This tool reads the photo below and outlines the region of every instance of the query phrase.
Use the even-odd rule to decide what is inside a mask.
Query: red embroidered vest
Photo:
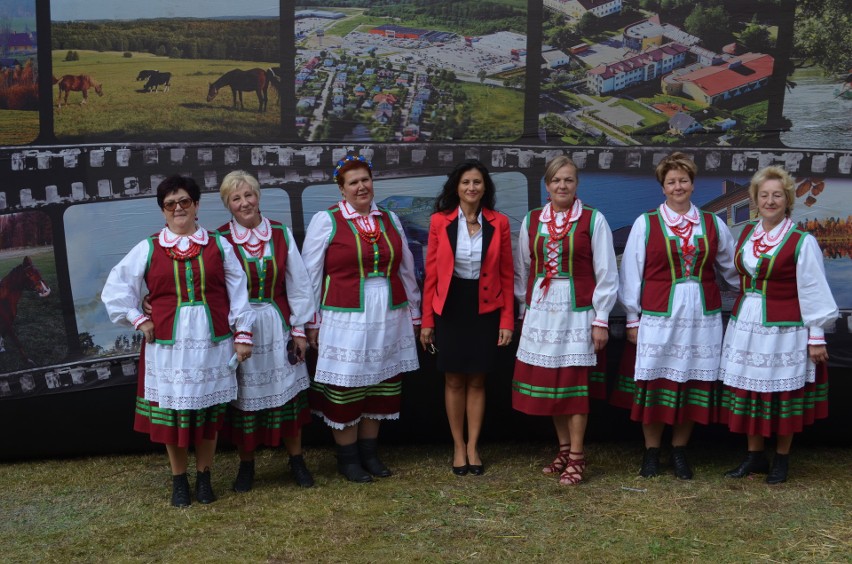
[[[174,345],[174,329],[180,307],[202,305],[207,311],[208,322],[213,343],[232,337],[228,321],[230,306],[225,279],[223,251],[217,233],[209,232],[209,239],[199,255],[186,261],[172,259],[159,243],[159,233],[149,238],[150,248],[145,279],[150,295],[156,343]]]
[[[584,205],[580,216],[560,243],[558,261],[558,276],[572,279],[572,298],[574,311],[582,311],[592,308],[592,298],[596,283],[592,258],[592,249],[593,221],[597,210]],[[527,306],[531,304],[534,285],[545,277],[547,270],[548,251],[546,247],[549,237],[540,233],[540,217],[543,207],[530,211],[528,216],[529,250],[532,260],[527,285],[526,300]]]
[[[272,230],[272,235],[269,242],[272,254],[258,258],[250,255],[239,245],[234,242],[229,223],[219,227],[217,231],[231,243],[247,277],[249,298],[250,303],[271,303],[276,307],[282,320],[285,330],[289,330],[291,311],[287,297],[285,276],[289,243],[285,226],[279,222],[269,220]]]
[[[679,238],[675,236],[668,236],[661,216],[658,209],[645,214],[646,222],[646,253],[641,296],[642,313],[653,315],[670,316],[675,285],[690,280],[698,281],[701,286],[702,305],[705,315],[715,314],[721,310],[721,294],[716,281],[715,265],[718,243],[718,234],[713,213],[701,211],[700,218],[703,234],[699,236],[693,236],[695,251],[692,267],[687,275],[687,264],[684,260]]]
[[[739,239],[734,262],[740,277],[740,291],[732,310],[732,317],[737,318],[745,292],[761,293],[763,304],[763,324],[767,326],[782,325],[802,326],[803,322],[799,305],[796,269],[799,250],[806,234],[795,228],[791,228],[772,257],[764,255],[759,257],[754,276],[746,270],[743,260],[743,248],[758,222],[751,222],[743,231]]]
[[[381,234],[376,243],[371,245],[360,238],[353,222],[344,218],[338,206],[334,205],[328,211],[332,218],[333,228],[324,263],[324,276],[321,309],[330,309],[343,311],[363,311],[364,306],[363,293],[364,282],[367,278],[376,277],[388,278],[391,308],[396,309],[407,305],[407,298],[403,284],[398,272],[402,257],[402,239],[387,211],[380,209],[381,215],[375,218],[379,221]]]

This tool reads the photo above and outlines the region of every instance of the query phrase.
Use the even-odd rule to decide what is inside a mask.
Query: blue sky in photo
[[[126,0],[53,0],[51,4],[51,20],[56,21],[83,20],[122,20],[164,18],[209,18],[233,16],[242,18],[251,16],[270,17],[279,17],[279,2],[275,0],[245,0],[237,3],[232,0],[201,0],[193,2],[176,2],[168,0],[146,0],[141,2]]]

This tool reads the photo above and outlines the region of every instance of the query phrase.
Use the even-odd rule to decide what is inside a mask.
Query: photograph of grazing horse
[[[27,355],[15,331],[13,326],[18,310],[18,303],[24,290],[34,291],[41,299],[49,296],[51,291],[39,271],[28,256],[23,259],[22,264],[15,266],[0,282],[0,352],[5,351],[4,342],[4,337],[9,338],[16,348],[25,362],[31,365],[35,364]]]
[[[73,91],[77,91],[81,92],[83,98],[80,104],[86,104],[88,99],[88,90],[93,89],[99,96],[103,96],[102,85],[96,81],[89,75],[63,75],[58,81],[59,94],[57,100],[57,105],[60,109],[63,104],[67,105],[68,94]]]
[[[278,97],[278,101],[280,102],[280,95],[282,82],[281,75],[281,66],[277,67],[273,67],[269,68],[266,72],[270,87],[271,86],[274,88]]]
[[[144,87],[145,92],[158,91],[159,86],[163,86],[163,92],[167,92],[170,88],[171,72],[166,72],[153,71],[148,77],[148,80]]]
[[[242,93],[246,91],[254,91],[258,97],[259,105],[259,112],[266,112],[268,99],[267,92],[269,88],[271,71],[265,71],[259,67],[248,70],[234,69],[226,73],[209,86],[207,97],[207,101],[211,102],[216,96],[220,89],[227,86],[231,88],[233,99],[233,108],[236,109],[239,98],[240,109],[244,109]]]

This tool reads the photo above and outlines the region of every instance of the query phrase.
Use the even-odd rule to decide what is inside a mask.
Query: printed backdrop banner
[[[223,0],[6,0],[0,4],[0,379],[0,400],[127,383],[135,379],[140,334],[110,323],[99,295],[111,267],[136,243],[163,226],[154,195],[158,183],[171,174],[192,175],[203,188],[199,223],[213,229],[229,218],[217,195],[220,181],[230,170],[244,169],[260,179],[264,214],[291,226],[299,242],[313,214],[328,207],[340,196],[331,176],[336,161],[355,152],[373,161],[376,201],[400,214],[422,279],[430,210],[449,170],[462,159],[479,158],[495,175],[498,208],[509,216],[515,232],[527,211],[544,203],[542,173],[549,158],[566,153],[577,162],[580,178],[579,197],[607,215],[620,256],[634,218],[664,200],[652,171],[661,158],[675,150],[685,151],[700,167],[692,201],[724,219],[736,235],[756,213],[746,190],[753,172],[772,163],[786,168],[797,179],[793,220],[820,240],[827,276],[843,315],[828,340],[833,366],[851,367],[849,317],[852,307],[852,29],[850,0],[401,0],[383,3],[360,0],[247,0],[238,4]]]

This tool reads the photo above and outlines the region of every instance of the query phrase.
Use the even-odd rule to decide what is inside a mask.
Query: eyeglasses
[[[175,200],[163,202],[163,208],[168,211],[174,211],[178,205],[182,209],[187,209],[195,203],[189,198],[181,198],[180,200],[174,201]]]
[[[435,355],[439,352],[438,348],[432,343],[430,343],[427,348],[427,350],[430,354]]]

